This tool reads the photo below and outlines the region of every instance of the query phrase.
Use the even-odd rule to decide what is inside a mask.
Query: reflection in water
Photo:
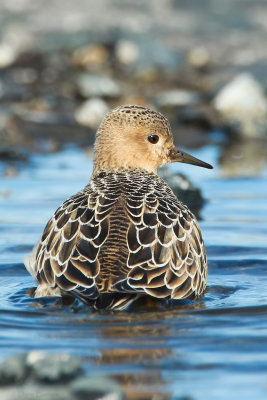
[[[239,138],[237,139],[230,139],[225,145],[222,151],[219,161],[220,167],[221,165],[223,175],[230,178],[233,177],[251,176],[251,177],[260,175],[263,169],[267,162],[267,139],[247,138]]]

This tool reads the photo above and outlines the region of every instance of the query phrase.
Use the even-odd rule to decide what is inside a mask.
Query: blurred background
[[[267,0],[97,0],[38,0],[0,0],[0,315],[0,334],[1,342],[0,389],[1,399],[19,398],[13,383],[23,383],[24,398],[94,398],[92,392],[99,389],[101,397],[113,394],[112,399],[196,400],[233,399],[266,399],[267,382],[266,309],[267,223],[267,46]],[[38,301],[30,298],[26,290],[35,284],[25,271],[22,259],[37,241],[46,222],[61,202],[87,184],[92,168],[92,147],[98,125],[108,110],[120,104],[139,104],[159,110],[170,120],[176,145],[214,165],[215,170],[209,171],[190,166],[173,165],[160,172],[179,196],[198,216],[206,244],[209,262],[209,289],[204,299],[178,306],[110,315],[95,314],[80,305],[59,304],[49,300]],[[68,363],[70,371],[64,369]]]
[[[121,104],[139,104],[153,107],[165,113],[171,121],[177,144],[188,147],[197,147],[212,143],[220,143],[220,164],[226,176],[259,174],[266,158],[265,146],[261,143],[266,137],[267,100],[265,95],[267,52],[266,46],[267,28],[266,18],[267,6],[266,1],[232,0],[202,0],[201,5],[194,0],[107,1],[59,1],[1,0],[0,31],[0,104],[0,159],[23,158],[32,151],[43,152],[57,151],[69,143],[84,147],[93,144],[96,128],[107,110]]]

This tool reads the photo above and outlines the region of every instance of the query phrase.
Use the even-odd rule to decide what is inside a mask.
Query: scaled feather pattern
[[[118,310],[126,307],[137,298],[143,295],[167,299],[181,299],[199,297],[205,291],[207,276],[207,263],[205,249],[199,226],[193,214],[179,201],[165,181],[152,171],[132,166],[115,170],[97,168],[94,172],[89,184],[81,191],[64,202],[58,209],[46,225],[42,236],[26,263],[27,268],[39,284],[35,296],[56,295],[69,293],[97,309],[101,308]]]

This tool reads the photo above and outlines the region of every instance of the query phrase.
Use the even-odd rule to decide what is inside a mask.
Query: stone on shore
[[[238,75],[221,89],[216,96],[213,102],[213,106],[220,116],[222,125],[243,136],[248,137],[262,137],[267,136],[267,100],[262,87],[258,81],[250,74],[246,73],[243,73]]]

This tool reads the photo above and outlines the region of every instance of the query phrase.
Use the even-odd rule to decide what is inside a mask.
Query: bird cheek
[[[143,159],[143,155],[138,152],[137,151],[134,155],[134,159],[135,158],[138,160]]]

